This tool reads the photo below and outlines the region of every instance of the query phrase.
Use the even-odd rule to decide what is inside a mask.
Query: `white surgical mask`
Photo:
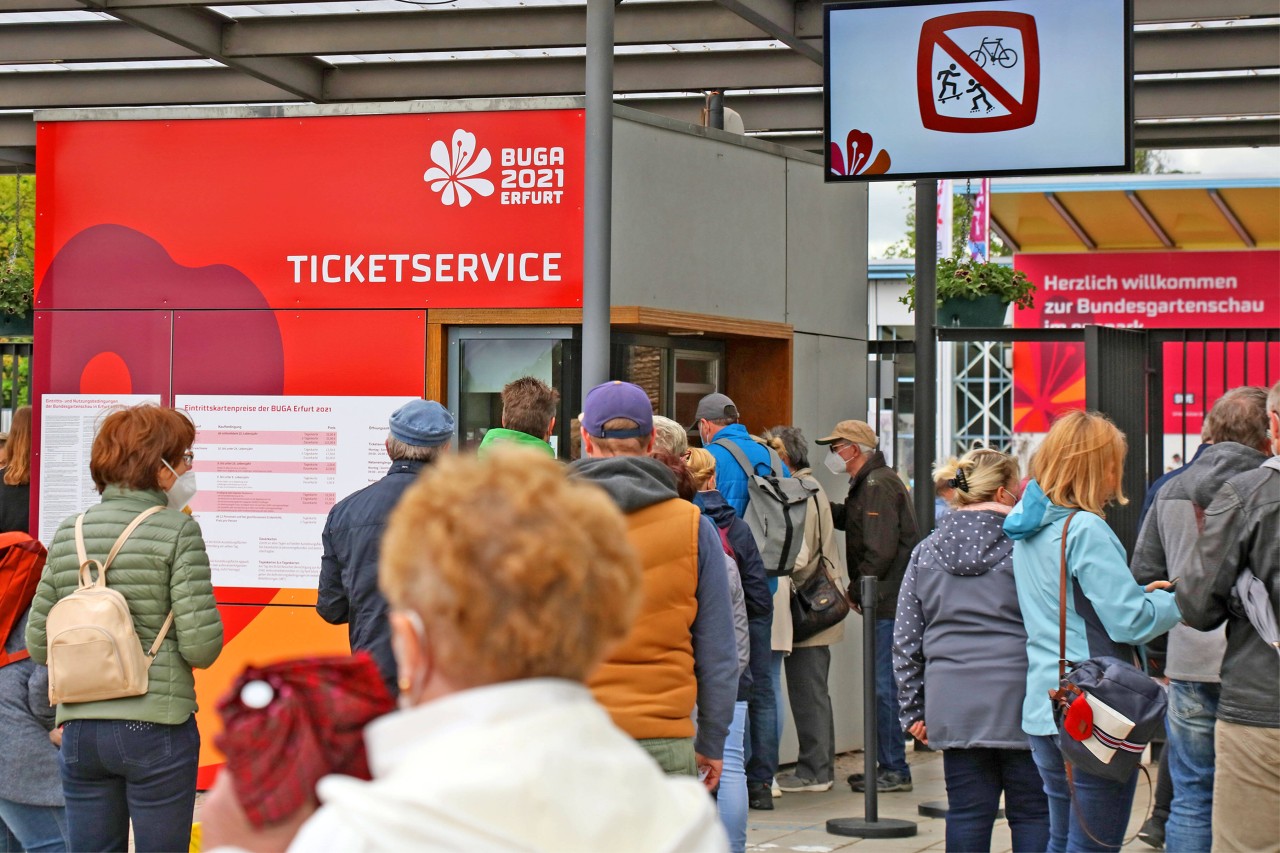
[[[197,493],[196,474],[192,469],[179,476],[175,469],[166,461],[162,459],[162,463],[176,476],[175,482],[166,492],[168,499],[168,507],[180,511],[187,506]]]
[[[847,474],[846,461],[833,448],[824,461],[825,466],[834,474],[838,476]]]

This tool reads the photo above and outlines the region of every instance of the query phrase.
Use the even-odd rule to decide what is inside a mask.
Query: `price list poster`
[[[337,501],[385,476],[390,463],[385,451],[388,417],[410,397],[188,396],[175,396],[175,407],[186,411],[197,425],[194,466],[199,491],[189,506],[202,528],[213,572],[213,584],[220,589],[317,589],[322,549],[322,533],[328,512]]]
[[[43,394],[41,401],[41,471],[39,479],[39,514],[38,537],[44,543],[51,542],[56,529],[66,519],[82,512],[100,502],[100,497],[89,473],[92,445],[101,421],[112,411],[146,402],[160,403],[160,395],[108,394],[85,394],[79,395]]]

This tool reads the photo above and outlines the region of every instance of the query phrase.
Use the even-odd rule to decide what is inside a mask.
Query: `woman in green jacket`
[[[108,586],[125,596],[142,648],[150,649],[171,610],[175,618],[149,671],[147,692],[140,696],[58,705],[57,722],[63,733],[60,762],[72,850],[127,850],[132,818],[137,851],[184,850],[189,846],[200,741],[194,717],[196,707],[193,668],[210,666],[220,653],[224,636],[214,600],[208,559],[198,523],[182,510],[194,494],[193,453],[195,427],[184,414],[169,408],[146,404],[116,411],[105,418],[92,447],[90,472],[103,500],[84,514],[83,531],[86,555],[102,562],[126,526],[151,507],[169,507],[147,518],[126,541],[108,571]],[[79,572],[74,516],[55,532],[25,634],[29,653],[41,665],[47,661],[46,619],[53,605],[77,589]]]

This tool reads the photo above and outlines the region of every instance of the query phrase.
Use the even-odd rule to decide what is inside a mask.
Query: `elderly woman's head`
[[[390,518],[381,548],[380,585],[392,609],[393,641],[399,668],[402,702],[417,704],[463,689],[528,678],[553,677],[582,681],[629,628],[638,602],[641,577],[639,562],[628,543],[624,518],[607,495],[593,485],[569,479],[563,466],[534,454],[498,448],[484,459],[446,456],[407,490]]]
[[[102,493],[108,485],[114,485],[137,490],[169,490],[181,474],[190,469],[193,458],[191,450],[196,434],[195,426],[186,414],[174,409],[151,404],[119,409],[108,414],[101,424],[91,449],[90,472],[98,492]]]
[[[1102,516],[1106,505],[1114,501],[1122,505],[1128,503],[1122,491],[1121,479],[1127,448],[1125,435],[1102,413],[1074,410],[1061,416],[1053,423],[1047,436],[1032,458],[1029,471],[1048,498],[1059,506],[1081,509]]]

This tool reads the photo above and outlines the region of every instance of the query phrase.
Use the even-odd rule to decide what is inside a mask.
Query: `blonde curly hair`
[[[568,479],[564,468],[552,460],[518,449],[497,448],[484,459],[449,455],[425,472],[406,492],[391,515],[382,545],[379,580],[391,608],[416,612],[428,631],[439,670],[458,686],[470,687],[535,677],[557,677],[582,681],[604,657],[609,645],[627,634],[639,602],[641,567],[628,542],[625,520],[610,498],[595,485]]]

